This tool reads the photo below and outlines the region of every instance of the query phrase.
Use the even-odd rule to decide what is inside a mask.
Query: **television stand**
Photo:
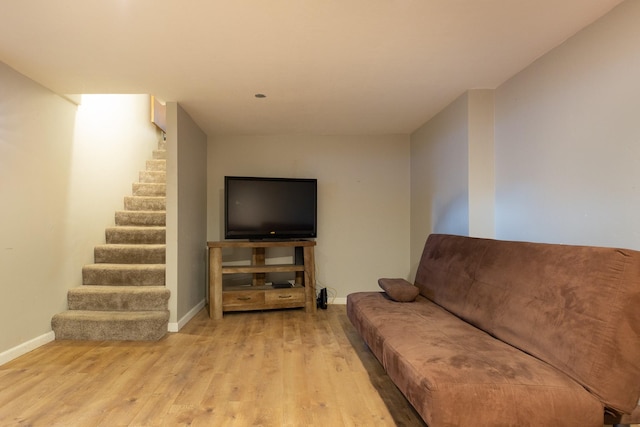
[[[317,242],[306,240],[282,241],[228,241],[208,242],[209,260],[209,312],[210,318],[222,320],[223,312],[305,307],[305,312],[312,313],[316,311],[314,247]],[[222,248],[252,248],[251,265],[229,266],[223,265],[222,258]],[[265,264],[266,250],[270,248],[281,248],[292,247],[295,251],[295,259],[293,264]],[[292,287],[282,288],[266,285],[265,280],[267,273],[279,273],[282,272],[295,272],[295,281]],[[223,286],[222,275],[248,273],[252,274],[252,284],[245,286]]]

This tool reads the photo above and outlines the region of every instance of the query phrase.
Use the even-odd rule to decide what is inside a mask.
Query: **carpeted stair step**
[[[115,222],[117,226],[160,226],[166,226],[166,211],[116,211],[115,216]]]
[[[144,183],[166,183],[166,171],[139,171],[139,182]]]
[[[82,286],[72,289],[68,293],[68,310],[116,311],[140,311],[167,310],[170,292],[165,286]]]
[[[125,210],[132,211],[142,210],[143,211],[166,211],[166,198],[162,196],[125,196],[124,200],[124,204]]]
[[[166,196],[166,184],[162,183],[144,183],[138,182],[132,184],[132,194],[135,196]]]
[[[117,226],[115,227],[109,227],[105,229],[106,244],[164,244],[166,241],[166,227],[146,226]]]
[[[85,265],[82,270],[82,286],[68,290],[68,310],[53,317],[51,323],[57,339],[96,340],[158,340],[167,333],[169,317],[168,304],[170,292],[165,286],[166,260],[166,141],[162,140],[153,154],[153,159],[146,162],[146,170],[139,172],[139,182],[133,183],[131,196],[124,196],[124,210],[115,212],[116,226],[105,229],[106,244],[95,246],[94,251],[95,264]]]
[[[51,322],[56,339],[91,340],[101,341],[106,340],[158,340],[166,334],[169,317],[169,311],[96,311],[70,310],[54,315]]]
[[[165,264],[166,245],[162,244],[151,244],[147,245],[139,244],[106,244],[104,245],[99,245],[94,248],[94,259],[95,263],[121,264]]]
[[[134,286],[165,286],[165,264],[104,264],[91,264],[83,266],[82,271],[82,285],[88,285]]]
[[[166,171],[166,160],[162,159],[155,159],[151,160],[147,160],[146,163],[146,170],[151,171]]]

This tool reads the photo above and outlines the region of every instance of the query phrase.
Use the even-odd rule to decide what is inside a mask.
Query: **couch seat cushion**
[[[398,304],[386,298],[379,291],[350,294],[347,299],[347,314],[394,382],[421,415],[430,427],[449,426],[556,425],[561,421],[563,426],[602,426],[603,405],[580,385],[549,365],[496,339],[483,331],[472,326],[420,295],[413,304]]]

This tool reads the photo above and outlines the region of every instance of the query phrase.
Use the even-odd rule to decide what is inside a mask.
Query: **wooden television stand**
[[[315,272],[314,249],[316,241],[297,240],[295,241],[228,241],[208,242],[209,260],[209,310],[210,318],[221,319],[224,312],[304,307],[306,312],[311,313],[316,312]],[[222,248],[252,248],[251,264],[240,266],[224,266],[222,260]],[[295,252],[294,263],[290,264],[265,264],[267,248],[293,247]],[[266,273],[295,272],[295,281],[292,288],[275,288],[265,283]],[[223,275],[249,273],[253,275],[252,284],[245,286],[223,286]]]

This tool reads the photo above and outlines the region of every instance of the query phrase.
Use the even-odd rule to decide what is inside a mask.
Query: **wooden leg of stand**
[[[223,314],[222,299],[222,248],[209,248],[209,314],[211,319],[222,319]]]

